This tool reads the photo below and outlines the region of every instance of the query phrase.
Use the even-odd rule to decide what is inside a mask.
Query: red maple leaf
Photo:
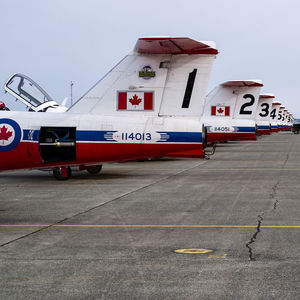
[[[138,98],[139,97],[135,94],[132,98],[129,99],[129,102],[133,105],[137,106],[141,103],[142,99]]]
[[[216,111],[220,114],[222,114],[224,111],[221,107]]]
[[[7,130],[9,129],[3,125],[2,129],[1,127],[0,130],[0,140],[1,140],[5,141],[4,140],[8,141],[8,139],[12,136],[12,132]]]

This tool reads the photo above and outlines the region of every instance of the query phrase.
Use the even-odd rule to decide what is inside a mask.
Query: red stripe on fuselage
[[[236,132],[224,133],[213,133],[209,132],[211,133],[207,133],[207,141],[209,144],[217,142],[221,142],[233,140],[256,140],[256,135],[253,131],[253,133],[240,133]]]
[[[257,134],[260,135],[270,135],[271,134],[271,130],[269,129],[257,129]]]
[[[10,151],[6,152],[0,152],[0,170],[8,170],[17,169],[32,168],[42,163],[39,151],[39,147],[38,143],[26,142],[21,142],[17,147]]]
[[[201,149],[198,149],[186,151],[173,153],[168,153],[164,155],[167,157],[184,158],[203,158],[204,156],[204,152],[202,146]]]
[[[198,143],[194,144],[173,144],[161,143],[149,144],[127,143],[76,143],[76,161],[61,162],[53,163],[44,163],[40,156],[38,143],[26,142],[22,142],[14,149],[7,152],[0,152],[0,170],[24,169],[29,168],[44,168],[57,166],[74,165],[94,163],[118,161],[124,161],[137,159],[163,156],[167,153],[181,152],[202,149],[202,144]]]
[[[242,137],[241,136],[240,140],[257,140],[257,138],[256,133],[255,135]]]

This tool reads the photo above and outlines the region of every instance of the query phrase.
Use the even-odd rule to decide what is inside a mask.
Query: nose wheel
[[[53,174],[54,178],[56,178],[58,180],[66,180],[70,178],[72,173],[71,168],[69,167],[56,167],[54,168],[53,169]]]

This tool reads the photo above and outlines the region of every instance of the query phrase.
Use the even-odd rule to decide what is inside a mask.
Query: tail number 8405
[[[215,132],[230,132],[231,131],[230,127],[213,127],[212,131]]]

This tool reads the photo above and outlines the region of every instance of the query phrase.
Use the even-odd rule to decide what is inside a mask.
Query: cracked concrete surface
[[[277,196],[277,190],[280,183],[281,177],[289,158],[289,153],[287,153],[279,174],[277,182],[272,186],[272,191],[270,194],[270,199],[275,202],[273,202],[273,211],[275,211],[276,210],[279,203],[279,199],[275,196]],[[248,248],[249,254],[249,259],[250,261],[254,261],[255,259],[252,247],[250,245],[254,243],[256,241],[258,234],[261,230],[261,226],[265,212],[263,212],[257,216],[257,220],[258,224],[257,225],[256,231],[252,236],[249,242],[246,243],[246,247]]]
[[[264,213],[260,213],[262,214],[258,215],[258,222],[257,226],[256,231],[253,235],[250,240],[246,245],[249,251],[249,259],[250,261],[254,261],[255,259],[254,254],[252,249],[253,248],[249,246],[254,243],[256,240],[258,234],[261,230],[261,226],[263,219],[263,217]]]
[[[234,142],[218,146],[216,153],[209,161],[191,160],[164,160],[105,165],[100,176],[91,176],[80,172],[67,182],[58,182],[46,173],[35,171],[11,172],[0,173],[1,190],[0,203],[0,299],[209,299],[296,299],[299,294],[299,208],[300,136],[289,133],[280,133],[251,142]],[[201,248],[213,250],[207,254],[175,254],[174,249]],[[169,225],[169,227],[158,226],[146,227],[141,225]],[[250,243],[246,249],[245,242]],[[89,225],[104,225],[98,227]]]

